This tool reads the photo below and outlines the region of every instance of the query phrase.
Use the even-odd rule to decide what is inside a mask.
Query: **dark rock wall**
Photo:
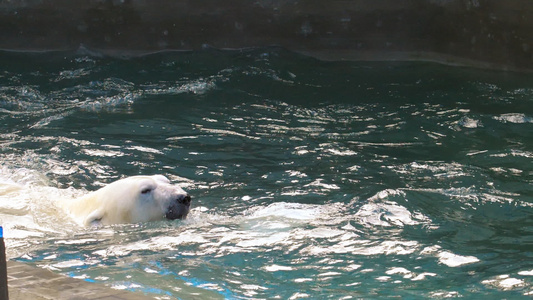
[[[21,0],[0,0],[0,48],[10,50],[74,50],[81,46],[109,54],[132,55],[164,50],[196,50],[207,46],[224,49],[270,46],[279,46],[327,60],[431,60],[444,63],[510,70],[533,71],[533,1],[528,0],[271,0]]]

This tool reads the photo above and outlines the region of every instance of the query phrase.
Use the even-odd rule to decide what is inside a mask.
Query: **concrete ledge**
[[[7,263],[9,294],[10,300],[25,300],[29,299],[36,300],[126,300],[142,300],[153,299],[141,294],[122,290],[115,290],[97,283],[92,283],[59,275],[47,270],[36,268],[19,262],[9,261]]]
[[[38,51],[51,50],[72,51],[83,47],[105,53],[147,53],[172,50],[191,51],[203,49],[207,46],[219,49],[236,49],[275,46],[329,60],[376,60],[428,59],[447,64],[486,67],[507,70],[533,71],[533,0],[523,0],[321,0],[144,0],[13,0],[0,2],[0,49],[23,51]]]

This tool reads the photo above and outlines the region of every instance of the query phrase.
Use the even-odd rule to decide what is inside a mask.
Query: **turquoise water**
[[[74,277],[103,283],[114,288],[141,291],[156,299],[221,298],[234,299],[370,299],[396,297],[415,299],[458,297],[469,299],[527,299],[533,295],[533,75],[456,68],[427,63],[388,63],[322,62],[276,49],[240,52],[161,53],[138,58],[118,59],[76,53],[0,54],[0,182],[0,219],[4,225],[9,257]],[[139,174],[164,174],[193,195],[193,210],[187,220],[123,225],[85,229],[70,224],[53,205],[54,198],[78,196],[120,178]],[[8,185],[16,183],[23,185],[27,192],[9,192]]]

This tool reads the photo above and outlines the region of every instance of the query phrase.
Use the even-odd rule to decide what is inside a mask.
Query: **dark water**
[[[142,291],[157,299],[221,296],[228,299],[333,299],[401,297],[411,299],[462,297],[469,299],[526,299],[533,294],[533,75],[474,70],[421,63],[377,63],[323,62],[274,49],[241,52],[162,53],[134,59],[120,59],[64,53],[32,54],[0,53],[0,178],[5,182],[21,182],[30,192],[11,194],[4,188],[0,210],[6,233],[10,257],[75,277],[104,283],[115,288]],[[137,224],[85,229],[65,225],[57,210],[44,202],[93,190],[116,179],[137,174],[165,174],[193,195],[194,210],[186,221]]]

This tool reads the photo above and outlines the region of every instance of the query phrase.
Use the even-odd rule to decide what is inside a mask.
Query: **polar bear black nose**
[[[178,202],[183,204],[186,205],[190,205],[191,201],[191,196],[188,194],[186,194],[186,195],[179,198],[178,197]]]

